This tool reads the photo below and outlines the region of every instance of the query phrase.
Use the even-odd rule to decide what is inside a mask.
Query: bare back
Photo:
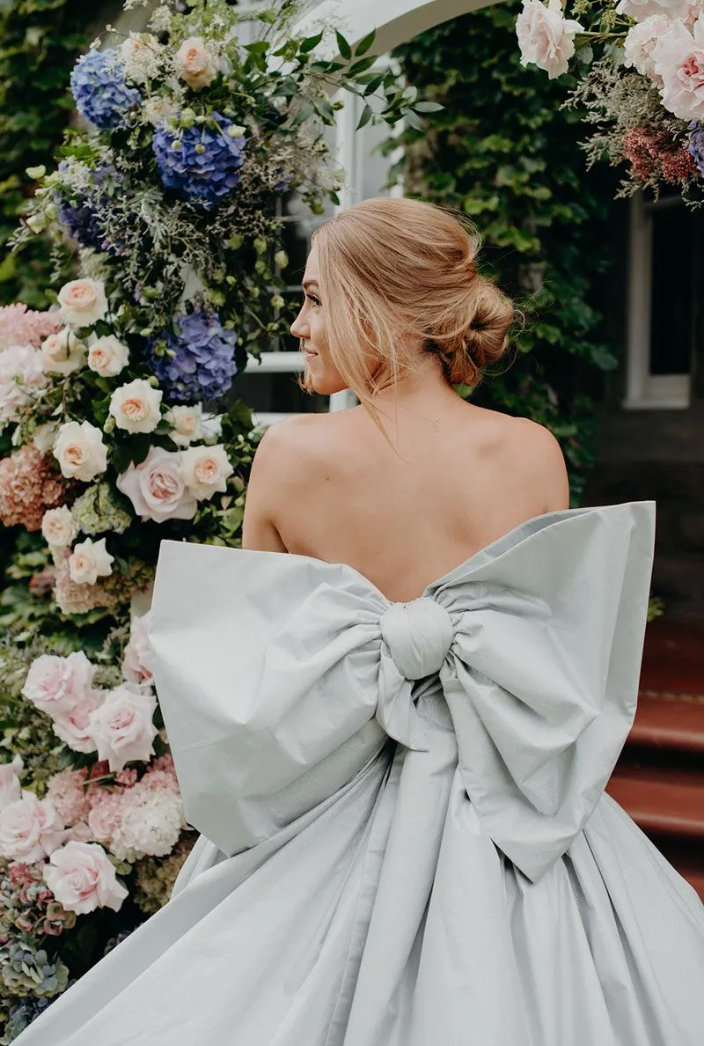
[[[338,413],[294,418],[277,424],[268,434],[271,447],[255,465],[251,481],[258,480],[259,492],[253,495],[250,482],[244,530],[244,547],[285,551],[354,566],[394,602],[415,599],[429,583],[449,572],[472,554],[531,517],[568,505],[567,478],[561,451],[548,430],[527,420],[478,407],[457,399],[436,418],[406,408],[399,411],[397,437],[393,421],[385,421],[388,433],[400,452],[398,457],[362,406]],[[267,511],[272,537],[263,527],[263,511]]]

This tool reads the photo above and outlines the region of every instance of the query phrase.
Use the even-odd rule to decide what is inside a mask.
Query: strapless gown
[[[163,541],[156,580],[151,635],[157,688],[189,820],[201,833],[167,904],[71,988],[16,1040],[21,1046],[520,1046],[700,1046],[702,1039],[702,904],[694,891],[604,789],[634,720],[653,555],[655,504],[635,502],[546,513],[522,524],[431,584],[412,602],[393,603],[353,567],[294,555]]]

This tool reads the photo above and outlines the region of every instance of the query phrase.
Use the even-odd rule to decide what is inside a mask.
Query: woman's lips
[[[306,355],[313,356],[318,354],[316,351],[308,349],[303,350],[305,351]]]

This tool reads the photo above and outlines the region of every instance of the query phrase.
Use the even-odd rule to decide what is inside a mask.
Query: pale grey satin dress
[[[604,789],[634,719],[653,555],[654,502],[550,512],[524,523],[429,586],[416,601],[392,604],[358,570],[304,556],[163,542],[158,566],[151,633],[156,683],[190,823],[203,833],[182,870],[171,901],[74,986],[16,1041],[23,1046],[586,1046],[700,1046],[702,1039],[702,906],[696,894]]]

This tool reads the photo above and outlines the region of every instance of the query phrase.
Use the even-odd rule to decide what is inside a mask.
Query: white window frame
[[[663,207],[684,205],[675,197],[650,202],[645,200],[642,193],[637,193],[631,198],[630,215],[628,308],[626,379],[626,396],[622,405],[627,410],[670,409],[686,409],[690,406],[691,378],[689,373],[654,375],[650,373],[652,301],[652,252],[653,212]]]

